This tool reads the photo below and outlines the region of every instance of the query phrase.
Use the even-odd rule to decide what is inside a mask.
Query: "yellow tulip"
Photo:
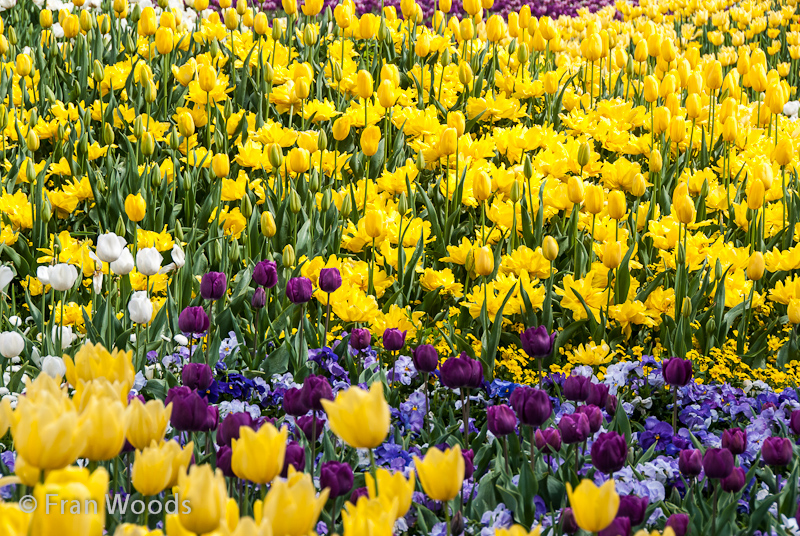
[[[557,258],[559,251],[558,243],[556,241],[553,237],[548,235],[543,241],[542,248],[543,255],[545,259],[551,262]]]
[[[439,143],[439,150],[442,155],[447,156],[456,154],[457,150],[457,146],[458,138],[456,128],[445,128],[442,132]]]
[[[79,381],[78,385],[75,389],[72,400],[80,413],[84,412],[93,399],[107,400],[111,402],[118,402],[122,404],[123,408],[128,406],[128,396],[131,386],[127,383],[122,383],[118,381],[110,382],[104,378],[99,379],[87,381]]]
[[[488,199],[492,194],[492,186],[488,173],[482,170],[477,172],[473,176],[473,182],[472,186],[473,190],[473,195],[477,200],[482,202]]]
[[[226,178],[230,171],[230,163],[227,154],[218,153],[213,156],[211,163],[211,167],[215,177],[218,178]]]
[[[491,275],[494,270],[494,256],[491,251],[487,246],[483,246],[476,251],[474,256],[475,264],[475,270],[478,275],[485,276]]]
[[[225,478],[219,468],[214,473],[209,464],[192,465],[188,472],[179,475],[177,496],[191,504],[191,509],[180,509],[178,516],[181,525],[190,531],[199,534],[204,534],[216,530],[219,526],[227,507],[227,495]]]
[[[294,15],[297,11],[297,4],[296,0],[281,0],[282,5],[284,12],[288,15]]]
[[[790,299],[788,306],[788,317],[790,322],[795,325],[800,323],[800,299]]]
[[[409,511],[415,486],[415,474],[412,469],[407,479],[399,472],[392,473],[384,468],[378,468],[376,472],[376,479],[369,473],[365,473],[366,485],[368,492],[370,498],[379,500],[387,511],[394,503],[397,507],[396,514],[397,518],[403,517]]]
[[[529,531],[522,526],[517,524],[515,524],[508,528],[495,528],[495,536],[540,536],[541,530],[541,526],[537,526]]]
[[[599,214],[603,210],[605,202],[605,197],[603,188],[597,185],[588,185],[586,189],[586,194],[585,205],[588,212],[595,215]]]
[[[679,222],[685,225],[693,223],[695,219],[696,213],[694,204],[688,195],[678,195],[675,199],[674,204],[676,215]]]
[[[150,445],[152,441],[160,442],[163,438],[172,412],[172,403],[165,408],[161,400],[152,400],[144,404],[137,398],[133,398],[126,412],[126,437],[132,446],[140,450]]]
[[[125,406],[117,399],[113,400],[105,398],[87,398],[88,403],[81,415],[88,419],[87,428],[87,442],[82,452],[81,457],[94,461],[105,461],[115,458],[122,450],[125,440]]]
[[[79,415],[71,401],[59,395],[54,395],[48,392],[39,392],[35,398],[20,397],[11,419],[11,431],[17,452],[33,467],[45,470],[61,469],[75,462],[84,450],[88,438],[89,424],[86,417]]]
[[[265,211],[261,216],[260,221],[261,232],[265,237],[269,238],[275,235],[277,230],[273,215],[269,211]]]
[[[362,150],[366,156],[371,157],[376,154],[381,140],[381,131],[376,125],[370,125],[363,130],[361,135],[360,142]]]
[[[391,108],[395,103],[397,99],[393,83],[388,80],[383,80],[379,85],[377,92],[378,100],[379,104],[384,108]]]
[[[87,468],[70,467],[65,469],[50,472],[42,483],[36,485],[33,494],[38,506],[33,513],[29,535],[34,536],[48,536],[56,534],[67,536],[102,536],[105,518],[105,498],[108,488],[108,474],[104,468],[98,468],[91,474]]]
[[[164,55],[168,54],[173,50],[174,44],[174,39],[172,29],[162,27],[157,29],[155,35],[155,39],[156,47],[160,55]]]
[[[323,407],[328,416],[331,429],[338,437],[353,448],[375,448],[382,444],[388,433],[390,422],[390,410],[383,393],[383,386],[381,382],[374,382],[368,392],[354,386],[338,394],[335,401],[322,400]]]
[[[90,342],[86,342],[75,355],[74,359],[67,356],[64,359],[67,380],[71,385],[76,386],[82,381],[88,381],[103,378],[111,382],[117,381],[132,386],[135,376],[131,351],[126,352],[115,348],[111,353],[100,344],[94,345]]]
[[[574,176],[570,176],[568,183],[568,198],[572,204],[579,204],[583,202],[585,197],[585,188],[583,180],[581,178]]]
[[[0,534],[11,536],[23,536],[29,534],[29,530],[31,519],[31,513],[22,511],[17,503],[8,503],[0,502]]]
[[[335,7],[334,12],[334,17],[337,24],[340,28],[344,30],[350,27],[352,23],[353,19],[353,12],[349,5],[340,3]]]
[[[240,438],[232,440],[232,450],[231,467],[236,476],[260,484],[270,483],[283,469],[288,432],[285,426],[279,431],[271,423],[265,423],[257,432],[250,427],[241,427],[240,432]]]
[[[363,535],[378,536],[392,536],[394,524],[397,518],[397,503],[395,499],[388,508],[382,501],[375,499],[369,499],[363,496],[358,499],[356,506],[348,501],[342,513],[342,518],[344,530],[344,536],[359,536]]]
[[[151,36],[155,34],[157,26],[156,21],[156,16],[153,7],[148,6],[143,9],[141,13],[137,28],[139,34],[143,36]]]
[[[773,152],[772,159],[780,166],[787,166],[792,160],[794,153],[794,145],[791,137],[787,136],[783,136],[779,140]]]
[[[622,191],[614,190],[609,195],[608,211],[611,218],[616,220],[620,220],[624,218],[627,210],[625,195]]]
[[[571,483],[567,483],[567,494],[578,526],[588,532],[599,532],[609,526],[615,518],[618,511],[620,499],[615,490],[615,480],[608,480],[598,488],[591,480],[585,479],[573,490]]]
[[[21,53],[16,56],[16,72],[18,76],[23,77],[28,76],[31,72],[32,68],[32,64],[30,56]]]
[[[12,415],[12,411],[9,399],[2,399],[0,402],[0,437],[4,436],[8,430],[11,424]]]
[[[132,483],[135,489],[144,496],[153,496],[159,494],[169,485],[172,474],[172,460],[167,449],[167,443],[163,443],[159,446],[154,440],[150,446],[140,451],[136,450],[132,471]]]
[[[447,114],[447,127],[456,129],[456,133],[459,137],[464,134],[466,125],[465,124],[466,120],[464,114],[459,111],[454,111]]]
[[[429,448],[423,460],[414,455],[415,465],[420,481],[425,492],[432,500],[445,502],[454,499],[461,490],[465,468],[465,463],[459,444],[443,452],[435,447]]]
[[[621,242],[617,241],[609,241],[605,243],[603,253],[603,265],[610,270],[615,269],[621,264],[622,254]]]
[[[129,194],[125,201],[125,210],[126,214],[131,221],[138,222],[142,221],[146,213],[146,203],[141,194]]]
[[[162,444],[164,451],[171,460],[171,475],[168,483],[167,488],[171,488],[178,484],[178,480],[180,475],[186,472],[191,463],[192,457],[194,453],[194,442],[190,442],[183,447],[176,441],[169,440]]]
[[[193,57],[186,63],[179,67],[179,68],[173,65],[171,69],[173,75],[178,82],[184,87],[188,86],[194,79],[197,72],[197,64]]]
[[[297,147],[290,150],[288,157],[289,170],[295,173],[304,173],[308,171],[310,167],[310,155],[308,150],[299,147]]]
[[[328,489],[324,489],[317,497],[311,475],[296,472],[290,466],[288,479],[278,479],[273,482],[261,508],[261,514],[255,516],[257,521],[261,518],[267,523],[271,524],[272,536],[305,536],[311,533],[317,523],[320,513],[328,498]],[[366,424],[366,421],[358,425]],[[328,401],[323,400],[323,404]]]
[[[335,120],[332,126],[332,132],[334,139],[338,141],[342,141],[347,138],[350,132],[351,124],[351,120],[349,116],[342,116]]]
[[[38,468],[33,466],[23,458],[18,451],[15,461],[14,473],[20,479],[21,483],[27,486],[32,487],[41,482],[42,471]]]
[[[217,81],[217,73],[213,66],[203,64],[198,71],[198,80],[201,90],[205,92],[211,92],[216,87]]]
[[[323,5],[323,0],[306,0],[301,8],[302,12],[309,17],[313,17],[317,15],[321,12]]]
[[[363,99],[371,98],[373,90],[373,80],[370,72],[362,69],[363,70],[358,71],[356,79],[356,94]]]
[[[757,210],[762,207],[764,202],[765,190],[763,182],[757,179],[752,181],[750,187],[747,192],[747,206],[752,210]]]
[[[755,252],[749,257],[747,268],[746,270],[748,278],[752,281],[757,281],[762,278],[765,270],[765,260],[763,254],[760,252]]]

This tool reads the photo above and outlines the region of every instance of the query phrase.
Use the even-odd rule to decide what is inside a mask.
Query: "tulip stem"
[[[468,449],[468,437],[469,431],[468,426],[469,416],[468,405],[468,400],[469,399],[465,400],[465,392],[466,387],[462,387],[460,390],[460,394],[462,406],[463,424],[464,429],[463,432],[463,437],[464,449]]]
[[[674,384],[673,389],[673,414],[672,421],[673,433],[677,433],[676,422],[677,424],[678,404],[678,386]]]
[[[330,300],[330,293],[327,293],[326,315],[324,335],[322,343],[323,347],[327,346],[327,335],[329,327],[329,323],[331,307]]]
[[[508,444],[506,436],[503,436],[502,440],[503,444],[503,449],[504,453],[505,463],[506,470],[510,473],[509,459],[508,448]]]
[[[444,513],[445,513],[446,531],[447,536],[451,536],[451,527],[449,510],[449,506],[446,501],[442,502]]]
[[[312,481],[314,474],[315,470],[316,448],[316,426],[317,422],[316,415],[316,411],[312,409],[312,432],[310,441],[311,443],[311,471]]]
[[[712,536],[716,536],[717,532],[716,520],[717,516],[718,502],[718,491],[719,487],[715,482],[714,487],[713,507],[712,520]]]
[[[424,376],[425,398],[425,411],[423,414],[423,429],[427,432],[428,428],[427,427],[427,415],[430,410],[429,391],[429,373],[426,372]]]
[[[530,428],[530,462],[532,474],[535,475],[535,429],[532,425]]]

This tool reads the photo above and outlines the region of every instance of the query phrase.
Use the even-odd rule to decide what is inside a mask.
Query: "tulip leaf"
[[[481,357],[484,367],[484,374],[485,378],[489,379],[493,378],[495,359],[498,344],[503,326],[503,311],[507,303],[510,299],[516,289],[516,282],[508,292],[497,312],[495,316],[494,322],[488,334],[484,334],[485,343]]]
[[[153,398],[160,400],[165,400],[167,393],[167,382],[162,379],[152,379],[148,380],[144,388],[142,390],[142,394],[149,395]]]

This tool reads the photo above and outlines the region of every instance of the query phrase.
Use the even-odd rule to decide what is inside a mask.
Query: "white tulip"
[[[131,252],[127,249],[123,249],[123,251],[118,259],[110,264],[110,268],[113,273],[119,275],[127,275],[133,270],[134,264],[134,260]]]
[[[72,345],[72,344],[77,338],[77,334],[74,333],[71,326],[62,326],[54,325],[52,332],[52,340],[55,342],[61,340],[62,349],[65,349]]]
[[[111,232],[98,236],[97,243],[96,253],[101,261],[109,263],[116,261],[120,256],[124,248],[127,243],[125,239]]]
[[[66,372],[66,367],[62,358],[52,355],[48,355],[43,358],[42,362],[41,371],[58,380],[62,379]]]
[[[4,290],[10,283],[14,278],[14,273],[12,269],[6,266],[0,266],[0,291]]]
[[[162,268],[159,272],[161,274],[166,274],[181,268],[185,265],[185,254],[183,250],[176,244],[172,248],[172,262]]]
[[[147,291],[136,291],[129,301],[128,308],[131,320],[135,323],[140,324],[146,324],[151,320],[153,313],[153,307],[151,302],[147,295]]]
[[[0,335],[0,352],[5,358],[10,359],[19,356],[25,348],[25,342],[22,336],[16,332],[2,332]]]
[[[102,292],[103,275],[102,271],[98,271],[94,273],[92,282],[93,284],[93,290],[95,294],[101,294]]]
[[[44,286],[50,285],[50,277],[49,272],[50,266],[39,266],[37,269],[37,277]]]
[[[163,259],[162,254],[154,247],[152,248],[145,248],[138,251],[136,257],[136,265],[139,272],[145,276],[153,276],[159,273]]]
[[[78,277],[78,273],[76,267],[72,265],[64,263],[60,263],[53,266],[49,267],[48,271],[49,283],[55,291],[66,291],[72,288]]]
[[[18,316],[14,315],[14,316],[9,317],[8,322],[14,327],[20,327],[23,323],[22,319]]]

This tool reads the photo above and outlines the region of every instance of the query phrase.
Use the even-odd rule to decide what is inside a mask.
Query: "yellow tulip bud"
[[[604,192],[602,187],[595,185],[587,185],[586,190],[585,207],[589,213],[596,215],[603,211],[605,200]]]
[[[358,71],[356,81],[356,94],[363,99],[369,99],[372,95],[374,84],[373,79],[369,71],[363,70]]]
[[[425,492],[432,500],[445,502],[454,499],[461,489],[464,477],[465,464],[460,445],[447,449],[443,452],[436,447],[429,448],[423,460],[414,455],[415,465],[420,481]]]
[[[393,84],[388,80],[383,80],[379,85],[377,93],[379,104],[384,108],[391,108],[395,103],[397,98],[395,94],[395,90]]]
[[[620,241],[609,241],[605,243],[603,251],[603,265],[610,270],[615,269],[620,265],[622,257],[622,246]]]
[[[672,117],[669,128],[670,140],[675,143],[680,143],[685,139],[686,133],[686,127],[685,120],[683,116]]]
[[[268,211],[266,211],[261,214],[260,221],[261,232],[265,237],[270,238],[275,235],[277,230],[273,215]]]
[[[290,150],[288,156],[288,166],[290,171],[296,173],[304,173],[308,171],[310,167],[310,155],[309,151],[300,147],[297,147]]]
[[[644,81],[644,97],[646,101],[650,103],[654,102],[658,99],[659,95],[659,87],[658,83],[656,79],[653,75],[648,75]]]
[[[494,257],[491,250],[487,246],[483,246],[475,252],[475,270],[478,275],[485,276],[491,275],[494,270]]]
[[[794,153],[793,139],[788,136],[782,136],[779,140],[772,154],[772,159],[779,165],[783,167],[791,163]]]
[[[652,173],[659,173],[663,166],[663,160],[661,154],[658,150],[654,150],[650,152],[649,159],[649,171]]]
[[[747,192],[747,206],[752,210],[757,210],[763,206],[765,193],[764,183],[756,178],[751,182],[750,187]]]
[[[447,126],[455,129],[457,134],[459,137],[463,135],[465,130],[465,118],[463,113],[459,111],[455,111],[447,113]]]
[[[757,281],[762,278],[765,270],[765,262],[763,254],[760,252],[755,252],[750,256],[746,272],[747,272],[747,277],[752,281]]]
[[[571,203],[576,204],[581,204],[584,200],[585,196],[585,192],[584,183],[582,179],[575,176],[570,176],[568,183],[568,197]]]
[[[155,39],[156,47],[160,55],[165,55],[170,53],[174,47],[172,30],[167,28],[160,28],[156,30]]]
[[[616,220],[620,220],[624,218],[627,210],[625,195],[624,193],[618,190],[614,190],[609,195],[609,207],[608,211],[611,218]]]
[[[545,259],[551,262],[557,258],[559,251],[558,243],[556,241],[553,237],[548,235],[543,241],[542,248],[543,255]]]
[[[203,64],[199,69],[198,76],[198,80],[201,90],[205,92],[211,92],[216,87],[217,81],[217,75],[216,70],[211,65]]]
[[[457,132],[455,128],[445,128],[442,133],[439,144],[439,149],[442,155],[452,155],[456,153],[457,149]]]
[[[269,423],[265,423],[256,431],[248,427],[241,427],[240,432],[240,439],[232,439],[232,448],[231,467],[236,476],[258,484],[265,484],[271,482],[283,469],[286,446],[288,435],[288,429],[284,426],[280,431]]]
[[[374,125],[370,125],[362,131],[360,141],[362,150],[366,156],[370,157],[376,154],[381,140],[381,129]]]
[[[492,194],[492,190],[491,181],[488,174],[484,171],[477,171],[473,177],[473,195],[478,201],[482,202],[488,199]]]
[[[347,138],[350,132],[351,124],[351,120],[349,116],[343,115],[334,121],[332,127],[332,131],[334,139],[338,141],[341,141]]]
[[[391,419],[389,407],[383,393],[383,384],[379,381],[375,381],[368,392],[354,386],[338,393],[335,401],[321,400],[322,405],[328,417],[329,424],[333,432],[346,443],[355,448],[374,448],[382,444],[387,435]],[[367,211],[368,220],[370,212],[376,212],[380,214],[379,218],[382,228],[383,216],[381,212],[374,210]],[[368,233],[371,225],[367,224]],[[304,531],[296,534],[305,534]]]
[[[138,222],[144,219],[146,212],[146,204],[144,199],[141,194],[129,194],[125,201],[125,210],[126,214],[131,221]]]
[[[227,508],[227,488],[225,478],[219,468],[215,473],[207,463],[200,465],[192,465],[187,473],[181,473],[178,480],[178,491],[176,495],[188,501],[192,508],[180,509],[178,515],[180,523],[184,529],[192,533],[203,534],[215,531],[219,527]]]
[[[646,191],[647,184],[642,174],[640,173],[636,173],[633,179],[631,188],[631,192],[635,197],[639,197],[643,196]]]

